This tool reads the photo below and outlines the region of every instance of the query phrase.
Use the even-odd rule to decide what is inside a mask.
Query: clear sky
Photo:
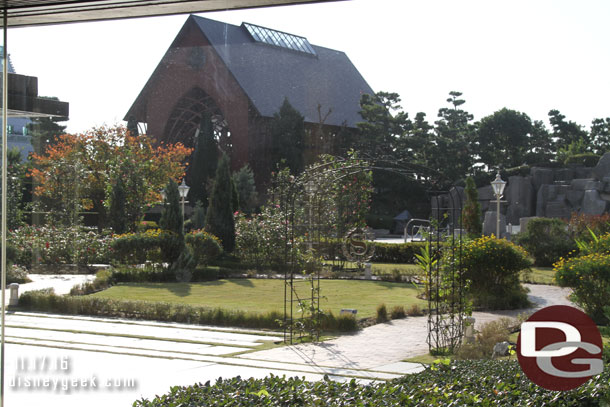
[[[343,2],[200,14],[206,17],[234,24],[244,21],[307,37],[311,43],[344,51],[374,90],[392,91],[401,94],[403,108],[413,117],[418,110],[427,113],[429,121],[434,122],[439,108],[445,106],[448,91],[462,91],[467,103],[463,107],[479,119],[505,107],[525,112],[533,119],[547,121],[549,109],[558,109],[569,119],[587,127],[594,117],[610,117],[610,2],[603,0],[471,0],[351,0]],[[8,49],[17,72],[39,77],[39,95],[55,96],[70,103],[71,118],[68,131],[81,131],[96,125],[120,122],[188,16],[176,16],[42,27],[9,29]]]

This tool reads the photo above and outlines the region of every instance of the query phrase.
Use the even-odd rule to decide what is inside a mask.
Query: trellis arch
[[[456,188],[451,188],[447,191],[429,192],[433,210],[427,237],[429,258],[438,260],[426,268],[426,295],[428,302],[428,342],[430,351],[439,353],[445,350],[453,351],[461,344],[465,311],[465,283],[461,266],[462,243],[461,210],[463,205],[462,196]],[[294,247],[297,243],[297,235],[307,234],[307,243],[310,250],[315,247],[321,247],[321,242],[329,237],[321,228],[321,217],[326,216],[320,209],[321,197],[307,190],[307,184],[315,181],[315,175],[335,162],[327,162],[309,168],[298,178],[283,180],[286,185],[275,185],[274,192],[280,194],[274,198],[283,210],[285,230],[284,316],[283,321],[285,342],[292,343],[296,332],[299,336],[304,332],[303,327],[308,327],[307,334],[315,340],[319,339],[320,323],[320,275],[321,267],[311,271],[308,279],[304,279],[297,269]],[[402,176],[417,176],[428,170],[420,166],[410,165],[391,166],[381,160],[374,162],[361,162],[342,167],[331,174],[336,182],[362,172],[375,170],[386,171]],[[297,287],[308,281],[310,295],[306,300],[311,312],[307,319],[295,315],[295,304],[301,308],[305,301],[300,297]],[[299,224],[295,214],[298,206],[309,212],[307,224]],[[343,236],[334,236],[335,239]]]

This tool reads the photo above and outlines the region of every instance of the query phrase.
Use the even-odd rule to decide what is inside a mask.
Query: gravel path
[[[265,360],[279,360],[296,363],[347,368],[372,369],[379,370],[408,358],[428,353],[427,336],[427,317],[408,317],[408,318],[375,325],[364,329],[353,335],[345,335],[332,340],[317,344],[303,344],[279,348],[247,354],[242,357],[246,358]],[[474,312],[473,316],[476,320],[475,327],[487,322],[504,317],[515,317],[522,313],[529,314],[540,308],[552,305],[574,305],[567,298],[571,290],[554,286],[524,284],[530,291],[529,300],[536,304],[533,308],[519,310],[490,312]]]

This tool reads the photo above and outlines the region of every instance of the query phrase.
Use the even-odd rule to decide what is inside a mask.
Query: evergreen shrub
[[[193,255],[196,260],[198,265],[207,265],[211,260],[215,259],[221,255],[223,251],[220,240],[215,236],[202,230],[197,230],[189,233],[184,237],[187,245],[192,251]]]
[[[470,282],[469,292],[475,306],[490,309],[514,309],[526,307],[529,303],[525,289],[520,285],[519,276],[521,271],[530,267],[531,262],[526,251],[520,247],[504,239],[499,239],[492,237],[485,236],[469,242],[463,248],[461,259],[461,264],[464,269],[464,277]]]
[[[111,243],[112,253],[112,263],[117,264],[142,264],[148,261],[156,263],[161,261],[161,254],[160,250],[161,240],[161,229],[148,229],[142,233],[129,233],[115,236]]]
[[[606,364],[603,372],[576,389],[560,392],[544,390],[529,380],[516,361],[488,360],[454,361],[447,365],[436,364],[419,373],[406,375],[397,379],[364,384],[355,379],[345,382],[332,380],[326,376],[323,381],[309,381],[299,377],[288,378],[271,375],[261,379],[236,377],[227,379],[219,378],[214,382],[199,383],[191,386],[176,386],[169,389],[167,394],[157,396],[152,399],[141,399],[134,402],[134,407],[223,406],[241,407],[262,406],[274,407],[287,406],[323,406],[327,407],[356,406],[493,406],[601,407],[610,404],[610,367]]]
[[[518,234],[515,238],[515,242],[525,248],[534,259],[534,265],[544,267],[549,267],[576,248],[575,244],[568,231],[566,222],[560,219],[554,218],[537,218],[529,221],[526,230]]]

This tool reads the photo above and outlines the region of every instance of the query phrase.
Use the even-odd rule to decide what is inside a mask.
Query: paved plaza
[[[355,379],[364,382],[390,379],[422,370],[422,365],[402,361],[406,358],[426,353],[428,349],[425,341],[427,333],[426,317],[411,317],[369,327],[358,332],[321,343],[279,347],[274,344],[282,340],[281,334],[265,331],[180,324],[87,317],[15,312],[6,316],[6,405],[95,406],[130,406],[133,401],[142,397],[149,398],[168,392],[171,386],[191,384],[236,376],[261,378],[270,374],[303,377],[309,380],[320,380],[325,375],[340,381]],[[566,297],[570,291],[556,287],[529,285],[531,298],[539,307],[556,304],[570,304]],[[478,324],[506,315],[515,316],[518,311],[493,313],[474,313]],[[63,284],[68,285],[60,278],[55,287]]]

